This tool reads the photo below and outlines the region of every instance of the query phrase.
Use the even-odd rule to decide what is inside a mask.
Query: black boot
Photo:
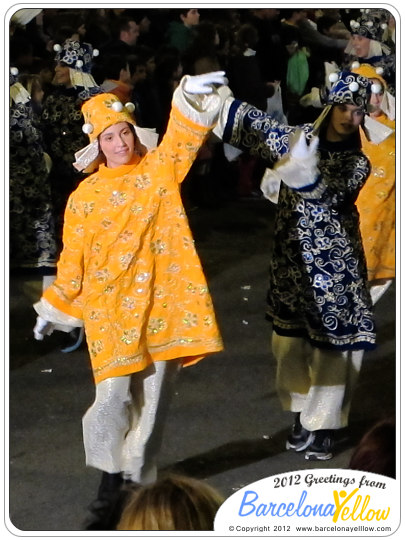
[[[124,481],[120,473],[109,473],[103,472],[101,482],[98,491],[97,499],[92,502],[89,507],[90,515],[84,525],[84,530],[115,530],[119,517],[124,495],[124,493],[121,489],[124,483]]]

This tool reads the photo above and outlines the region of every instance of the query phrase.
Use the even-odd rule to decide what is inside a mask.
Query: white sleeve
[[[62,330],[64,329],[58,327],[58,326],[71,327],[70,329],[83,326],[83,320],[77,318],[70,315],[64,313],[55,307],[49,302],[45,298],[41,298],[38,302],[34,304],[34,308],[37,314],[45,320],[51,322],[55,325],[55,329]],[[68,329],[63,331],[69,331]]]
[[[190,76],[186,74],[181,80],[173,95],[173,104],[179,109],[181,113],[195,123],[204,126],[211,126],[217,121],[221,106],[221,99],[219,93],[215,90],[209,94],[192,94],[185,91],[184,86],[187,80]]]

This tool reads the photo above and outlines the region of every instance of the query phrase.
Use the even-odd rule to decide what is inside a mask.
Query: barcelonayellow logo
[[[241,489],[228,498],[219,509],[215,519],[214,530],[220,533],[231,535],[300,536],[388,536],[393,534],[400,524],[400,486],[398,481],[388,477],[372,473],[345,469],[309,469],[275,475],[255,482]]]

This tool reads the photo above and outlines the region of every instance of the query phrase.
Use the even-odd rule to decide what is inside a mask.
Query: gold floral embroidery
[[[160,332],[165,329],[167,325],[163,318],[151,318],[149,323],[148,325],[148,329],[149,333],[154,334],[158,334],[156,333]]]
[[[121,339],[121,341],[128,345],[129,345],[139,338],[139,334],[137,329],[136,328],[132,328],[127,330],[126,331],[125,329],[123,334],[120,339]]]
[[[127,195],[126,193],[117,191],[115,191],[117,190],[113,191],[110,198],[109,197],[109,202],[115,207],[124,205],[126,203]]]
[[[158,239],[158,240],[151,242],[150,247],[151,245],[151,252],[154,254],[160,254],[164,253],[166,249],[166,245],[162,240]]]

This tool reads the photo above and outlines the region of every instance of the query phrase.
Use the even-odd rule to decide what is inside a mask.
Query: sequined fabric
[[[356,201],[356,205],[360,215],[360,227],[367,264],[368,276],[370,281],[377,279],[390,279],[395,277],[395,131],[387,139],[377,145],[373,144],[362,136],[362,149],[370,160],[372,167],[371,174],[362,188]],[[395,130],[395,121],[391,121],[384,115],[379,117],[378,121]]]
[[[111,473],[123,473],[124,478],[143,484],[155,481],[157,474],[156,458],[160,448],[164,423],[172,394],[173,386],[179,366],[179,362],[156,362],[142,372],[127,376],[109,378],[96,385],[96,400],[83,417],[83,436],[87,465]]]
[[[360,370],[364,352],[360,350],[356,351],[340,351],[320,349],[313,347],[305,340],[301,338],[280,336],[273,332],[272,339],[272,350],[277,362],[277,371],[276,386],[279,397],[284,410],[301,413],[300,418],[301,423],[307,430],[312,431],[323,429],[339,429],[347,426],[353,392]]]

